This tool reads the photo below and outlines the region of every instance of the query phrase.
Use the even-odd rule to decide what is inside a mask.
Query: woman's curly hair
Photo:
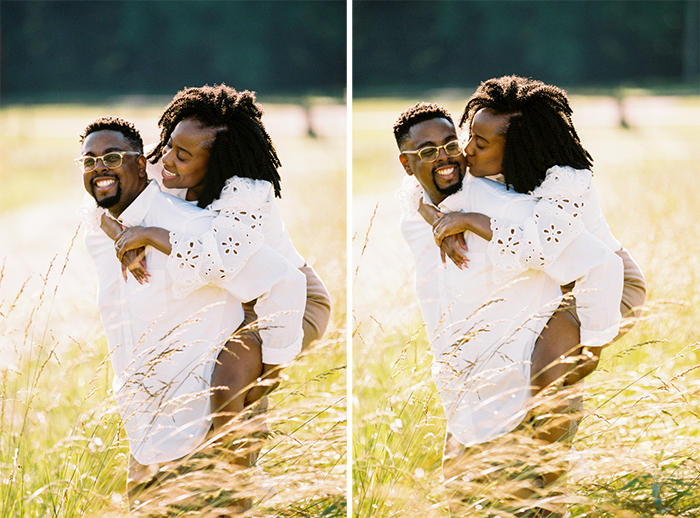
[[[505,144],[502,171],[506,185],[511,186],[518,192],[525,193],[532,191],[544,180],[547,170],[555,165],[571,167],[575,169],[591,169],[593,158],[583,147],[571,119],[573,113],[565,91],[555,86],[527,78],[510,75],[484,81],[467,102],[460,120],[460,128],[467,124],[470,131],[475,114],[483,108],[489,108],[499,115],[510,115],[509,123],[502,128]]]
[[[263,112],[255,97],[255,93],[247,90],[240,92],[223,84],[218,85],[187,88],[177,93],[165,110],[158,123],[161,130],[160,142],[148,156],[151,163],[155,163],[162,158],[164,149],[178,123],[188,118],[194,118],[206,127],[216,129],[215,136],[209,148],[210,156],[203,189],[198,201],[198,206],[204,208],[218,198],[228,178],[235,176],[268,181],[273,185],[275,196],[281,197],[280,176],[277,169],[282,166],[274,146],[261,120]]]

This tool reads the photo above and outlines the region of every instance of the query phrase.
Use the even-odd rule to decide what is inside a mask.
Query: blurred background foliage
[[[79,100],[97,101],[112,95],[172,95],[183,87],[224,82],[236,88],[256,90],[259,96],[300,95],[327,95],[342,97],[346,86],[346,1],[316,1],[145,1],[141,0],[69,1],[33,1],[1,0],[0,5],[1,41],[0,66],[0,99],[2,103]]]
[[[418,1],[354,0],[353,5],[353,94],[359,96],[408,94],[431,88],[474,88],[484,79],[513,73],[568,87],[604,87],[617,86],[685,89],[697,92],[700,60],[698,50],[700,42],[698,0],[570,0],[548,1],[518,0],[473,0],[432,2]]]

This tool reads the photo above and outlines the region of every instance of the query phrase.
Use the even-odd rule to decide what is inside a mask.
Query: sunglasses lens
[[[458,141],[448,143],[445,147],[445,149],[448,155],[452,156],[456,156],[460,154],[461,152],[460,146]]]
[[[104,156],[103,160],[106,166],[111,169],[118,167],[121,163],[121,158],[120,154],[116,153],[111,153]]]
[[[438,149],[435,147],[427,147],[420,150],[419,155],[421,159],[426,162],[432,162],[437,158],[438,154]]]
[[[93,169],[95,167],[96,161],[94,158],[90,157],[84,157],[82,161],[82,166],[84,171],[88,171]]]

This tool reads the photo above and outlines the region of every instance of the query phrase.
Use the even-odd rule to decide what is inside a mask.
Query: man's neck
[[[424,202],[429,205],[433,207],[437,210],[439,210],[439,206],[446,197],[447,196],[441,196],[438,202],[433,201],[433,200],[430,196],[426,196],[425,198],[424,196]]]
[[[144,184],[137,195],[130,201],[128,205],[120,209],[116,207],[109,208],[108,210],[113,217],[118,220],[122,213],[145,191],[149,184],[151,180],[149,178]]]

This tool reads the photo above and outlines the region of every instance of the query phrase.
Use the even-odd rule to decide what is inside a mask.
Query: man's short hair
[[[447,110],[443,107],[437,104],[433,103],[420,102],[402,113],[396,122],[393,127],[394,135],[399,149],[408,138],[408,134],[411,128],[418,123],[437,118],[442,118],[446,119],[454,126],[453,119]]]
[[[118,132],[122,134],[133,148],[136,151],[143,153],[143,141],[139,132],[132,123],[117,117],[106,116],[97,119],[91,123],[85,128],[84,132],[80,137],[81,145],[89,135],[96,132],[105,130]]]

